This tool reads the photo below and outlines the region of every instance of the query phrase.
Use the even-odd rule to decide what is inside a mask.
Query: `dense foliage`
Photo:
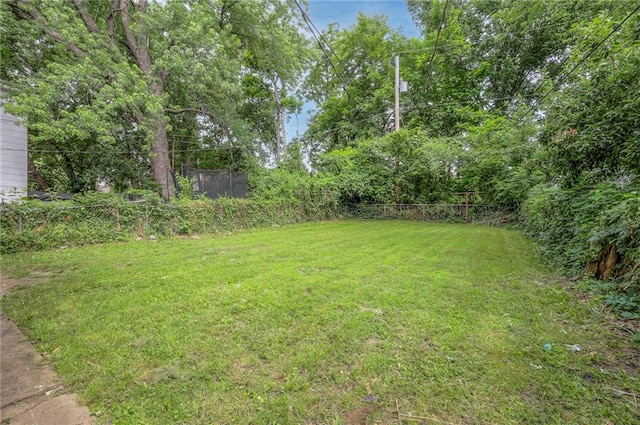
[[[545,256],[557,265],[563,266],[575,275],[580,275],[586,272],[596,278],[610,282],[607,286],[595,285],[601,289],[605,289],[607,303],[621,310],[626,317],[640,318],[640,187],[637,183],[633,185],[623,185],[605,182],[588,189],[583,187],[571,189],[563,189],[556,186],[538,187],[524,205],[524,222],[526,231],[539,240]]]
[[[590,275],[611,282],[609,302],[629,312],[638,310],[638,230],[640,223],[638,184],[640,141],[639,74],[640,42],[638,6],[630,3],[609,1],[525,2],[470,0],[408,1],[409,9],[422,32],[421,39],[399,39],[381,17],[361,17],[352,28],[338,32],[334,27],[325,34],[333,40],[333,50],[340,52],[336,67],[369,61],[368,71],[388,64],[393,54],[400,54],[400,73],[411,89],[401,96],[403,132],[380,136],[366,132],[391,126],[391,71],[374,86],[386,90],[386,102],[381,105],[382,126],[373,127],[369,121],[349,114],[360,111],[363,98],[372,99],[380,92],[371,90],[372,84],[359,88],[365,78],[346,78],[319,62],[316,69],[324,70],[323,79],[312,73],[306,83],[315,88],[335,87],[318,100],[319,108],[305,137],[317,169],[335,175],[343,202],[363,203],[445,202],[453,192],[472,191],[480,194],[478,199],[518,218],[526,230],[538,239],[548,259],[576,275]],[[352,39],[375,23],[379,42],[368,49],[369,43],[354,44]],[[381,40],[385,40],[386,62],[380,59]],[[348,128],[352,136],[339,136]]]
[[[0,234],[2,241],[0,252],[5,253],[29,250],[47,249],[144,238],[154,239],[161,236],[192,235],[238,230],[316,220],[332,219],[338,215],[337,204],[326,192],[304,203],[294,198],[251,200],[220,198],[216,200],[204,199],[176,199],[166,203],[153,192],[124,196],[97,194],[78,197],[71,201],[45,203],[37,201],[4,205],[0,208]]]
[[[6,105],[12,112],[25,118],[30,135],[32,169],[40,176],[38,181],[43,190],[87,191],[93,188],[97,179],[104,179],[117,188],[158,186],[165,199],[172,193],[173,182],[169,173],[178,170],[181,163],[197,165],[200,152],[205,163],[214,155],[227,155],[228,166],[248,155],[264,162],[266,154],[274,153],[277,158],[284,148],[284,114],[298,106],[291,93],[308,55],[307,42],[299,31],[299,18],[285,1],[153,1],[9,0],[1,4],[2,80],[16,89],[12,104]]]

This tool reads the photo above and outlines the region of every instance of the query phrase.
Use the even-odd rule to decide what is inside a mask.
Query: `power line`
[[[557,89],[564,81],[569,76],[580,66],[602,45],[628,20],[640,9],[640,3],[626,18],[613,28],[609,34],[592,48],[569,72],[564,74],[552,87],[552,88],[539,99],[540,102],[546,98],[549,94]]]
[[[578,68],[598,49],[615,33],[621,28],[623,24],[629,20],[634,14],[640,10],[640,4],[632,11],[619,23],[599,42],[590,49],[585,56],[568,71],[562,75],[550,89],[539,98],[537,103],[539,104],[553,92],[557,90],[564,81]],[[534,112],[534,106],[530,106],[523,115],[516,120],[519,121],[523,119],[533,112]],[[509,129],[505,129],[497,137],[496,143],[499,143],[505,136]],[[477,152],[480,153],[487,151],[488,147]],[[538,87],[542,87],[541,83]]]
[[[640,9],[640,4],[622,21],[614,27],[608,35],[598,43],[576,64],[567,72],[562,75],[551,88],[539,98],[539,103],[559,88],[562,83],[614,34],[614,33]],[[223,146],[219,147],[205,147],[189,149],[183,149],[175,150],[176,153],[181,152],[195,152],[212,151],[234,149],[234,147],[228,146]],[[373,113],[361,119],[357,120],[347,121],[346,124],[351,125],[375,119],[376,117],[385,115],[389,116],[389,110],[386,106],[384,111]],[[200,141],[198,136],[177,136],[168,138],[171,141],[188,144],[195,144]],[[40,150],[34,149],[28,151],[36,153],[89,153],[93,154],[98,153],[94,150],[90,151],[58,150]],[[451,105],[458,105],[478,103],[483,101],[471,100],[473,101],[456,101],[433,103],[429,105],[433,107]],[[491,99],[483,99],[486,102],[501,100],[515,99],[519,96],[511,96]],[[321,136],[327,134],[340,130],[339,126],[316,134]],[[141,150],[125,151],[114,152],[117,154],[126,154],[141,153]],[[522,119],[534,111],[534,107],[530,106],[527,111],[518,119]],[[497,138],[497,142],[500,142],[508,130],[504,130]],[[434,57],[437,49],[438,37],[436,39],[436,46],[433,51],[432,58]],[[26,149],[10,149],[4,148],[1,150],[26,151]],[[544,83],[542,81],[534,90],[534,92],[538,91]],[[560,64],[561,68],[569,56],[567,56]],[[537,95],[520,96],[521,97],[534,97]],[[294,0],[300,9],[301,5],[295,0]],[[441,23],[438,29],[443,28]],[[445,18],[443,12],[442,22]],[[192,142],[187,140],[192,138]],[[315,28],[312,22],[310,24]],[[485,149],[478,152],[483,152]],[[445,3],[445,10],[447,3]]]
[[[553,86],[538,99],[538,103],[545,99],[550,94],[558,89],[562,83],[598,49],[627,21],[640,9],[640,5],[638,5],[629,15],[613,28],[608,35],[595,45],[590,50],[584,57],[567,72],[563,74]],[[534,106],[529,106],[528,110],[517,120],[521,120],[534,111]],[[505,129],[498,136],[496,143],[499,143],[506,134],[509,129]],[[493,101],[500,100],[514,99],[523,97],[523,96],[515,96],[492,99]],[[318,135],[322,136],[338,130],[340,129],[338,128],[326,130]],[[433,104],[429,106],[460,104],[465,102],[447,102],[449,103]],[[379,114],[377,114],[361,120],[349,122],[353,124],[366,121]],[[543,83],[538,85],[534,91],[536,91],[541,87]],[[478,152],[481,153],[488,149],[488,147]],[[566,59],[561,62],[561,67],[566,61]],[[525,96],[526,97],[537,97],[535,95]],[[435,48],[432,57],[432,59],[435,55]],[[474,100],[468,103],[475,103]],[[386,111],[382,113],[389,113]]]
[[[450,0],[446,0],[443,8],[441,20],[437,30],[436,39],[434,45],[433,51],[429,62],[429,66],[427,74],[427,79],[430,80],[431,78],[431,74],[433,65],[433,61],[437,52],[438,44],[440,36],[446,17],[446,11],[449,1]]]
[[[294,0],[294,2],[300,11],[303,18],[312,35],[316,40],[322,53],[325,58],[329,63],[333,69],[336,77],[340,78],[340,74],[337,69],[331,58],[327,55],[323,46],[323,43],[335,57],[339,60],[340,59],[332,48],[323,36],[321,32],[318,31],[316,27],[298,1],[299,0]]]
[[[306,23],[312,27],[312,32],[315,30],[319,37],[324,43],[332,54],[340,61],[341,59],[335,52],[331,46],[326,40],[322,34],[317,28],[311,19],[306,12],[301,6],[298,0],[293,0],[301,12],[302,16]]]
[[[35,149],[13,148],[1,148],[0,151],[22,152],[37,153],[64,154],[100,154],[104,155],[105,150],[98,147],[94,150],[79,150],[57,149]],[[236,147],[232,146],[220,146],[218,147],[207,147],[187,149],[178,149],[174,150],[170,149],[170,152],[174,152],[178,153],[189,152],[216,151],[239,149],[245,149],[241,146]],[[138,154],[145,153],[143,149],[139,150],[129,150],[108,152],[115,155]]]
[[[100,146],[95,150],[50,149],[3,148],[0,151],[43,153],[62,154],[60,153],[79,154],[93,154],[100,153]],[[189,135],[173,136],[169,135],[166,139],[170,142],[174,142],[186,145],[190,145],[199,146],[204,139],[212,136],[201,136]],[[362,118],[355,120],[345,121],[345,124],[351,125],[361,123],[375,119],[379,117],[385,117],[389,118],[392,114],[391,106],[386,106],[378,112],[373,112]],[[244,149],[246,146],[217,146],[195,147],[191,148],[170,150],[177,153],[190,152],[196,152],[238,149]],[[481,103],[483,101],[473,100],[468,101],[434,102],[430,104],[418,104],[414,106],[423,106],[427,105],[431,107],[463,105]],[[510,100],[522,97],[535,97],[534,94],[529,96],[514,96],[483,99],[484,103],[494,102],[500,100]],[[123,155],[128,154],[138,154],[143,153],[144,149],[138,150],[123,150],[110,153]],[[323,136],[342,129],[338,126],[315,134],[316,135]]]

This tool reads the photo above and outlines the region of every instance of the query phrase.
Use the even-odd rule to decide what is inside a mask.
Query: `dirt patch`
[[[2,276],[0,279],[1,284],[0,285],[0,296],[4,295],[10,290],[18,286],[31,285],[39,283],[45,279],[39,277],[37,278],[24,278],[18,279]]]
[[[44,278],[54,276],[56,273],[52,271],[42,270],[35,270],[30,272],[30,274],[34,276]]]
[[[368,347],[375,347],[379,345],[380,345],[381,341],[377,339],[372,337],[366,341]]]
[[[357,409],[351,412],[346,418],[346,425],[367,425],[367,417],[373,412],[373,407],[369,405]]]

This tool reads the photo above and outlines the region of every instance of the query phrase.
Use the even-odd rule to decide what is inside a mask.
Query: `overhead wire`
[[[558,89],[561,83],[597,50],[603,44],[630,18],[640,9],[640,4],[604,38],[598,43],[569,71],[561,76],[551,89],[538,99],[538,103],[545,99],[550,93]],[[535,99],[538,95],[534,94],[546,83],[542,80],[530,95],[524,95],[517,93],[512,96],[489,99],[484,99],[485,104],[501,100],[509,100],[525,98]],[[477,99],[469,101],[435,102],[429,105],[433,107],[449,105],[457,105],[478,103]],[[384,114],[388,115],[388,109],[383,112],[377,113],[364,119],[350,122],[352,124],[366,121],[380,114]],[[338,128],[326,130],[316,134],[323,136],[332,132],[340,130]],[[437,50],[437,45],[439,37],[437,36],[430,62],[433,63],[433,59]],[[446,2],[443,8],[443,13],[438,30],[441,30],[444,19],[444,14],[446,11]],[[524,115],[517,119],[522,119],[535,110],[531,105],[528,110]],[[569,58],[568,54],[560,63],[557,67],[561,68]],[[504,130],[498,137],[497,142],[500,142],[508,130]],[[608,12],[607,17],[611,15],[615,11],[618,6],[616,5]],[[412,51],[404,51],[407,53],[418,51],[417,49]],[[481,152],[489,148],[484,148]]]
[[[177,136],[169,135],[167,138],[169,142],[173,142],[188,145],[200,146],[200,147],[177,149],[171,151],[176,153],[189,152],[211,151],[237,149],[241,149],[243,147],[233,146],[202,146],[203,140],[201,137],[193,135],[183,135]],[[96,154],[96,150],[51,149],[3,148],[0,150],[22,152],[27,151],[35,153],[63,153],[86,154]],[[377,112],[373,112],[362,118],[349,121],[348,124],[357,124],[381,117],[386,117],[389,119],[393,113],[391,105]],[[431,107],[448,106],[474,104],[478,103],[477,99],[467,101],[458,101],[436,102],[427,105]],[[510,96],[508,97],[501,97],[484,99],[485,104],[501,100],[512,100],[520,96]],[[138,150],[121,150],[112,153],[124,155],[141,153],[143,149]],[[338,127],[334,128],[325,130],[315,134],[323,136],[342,129]],[[425,106],[428,104],[420,104],[417,106]],[[530,95],[531,98],[536,95]]]
[[[339,60],[341,60],[330,45],[326,40],[322,34],[317,28],[308,15],[304,9],[300,4],[298,0],[293,0],[295,4],[300,11],[303,18],[313,37],[314,37],[318,44],[322,54],[329,63],[335,73],[336,77],[340,78],[340,74],[337,69],[333,61],[330,56],[326,54],[324,46],[326,46],[333,55]]]
[[[434,44],[433,51],[431,57],[429,61],[429,67],[427,71],[426,78],[427,76],[427,83],[431,78],[431,74],[433,66],[433,62],[437,51],[440,35],[446,19],[446,11],[449,1],[450,0],[446,0],[443,7],[442,16],[437,30],[436,39]]]
[[[537,99],[537,103],[539,104],[550,95],[550,94],[559,89],[560,85],[574,72],[597,50],[614,34],[636,13],[640,10],[640,3],[633,11],[632,11],[620,22],[602,39],[591,48],[569,71],[564,73],[560,77],[547,92]],[[536,110],[531,104],[526,111],[521,116],[516,119],[516,121],[520,121]],[[504,129],[498,136],[495,142],[497,144],[503,139],[509,130],[510,129]],[[482,153],[490,148],[486,147],[477,153]],[[537,88],[542,88],[543,83],[540,83]]]
[[[627,21],[640,9],[640,4],[628,16],[613,28],[607,36],[594,45],[586,55],[567,72],[562,75],[551,88],[538,99],[539,103],[559,88],[561,84],[599,48]],[[171,151],[177,153],[225,150],[234,149],[234,146],[217,146],[215,147],[202,147],[190,149],[176,149]],[[77,153],[96,154],[94,150],[61,150],[39,149],[29,149],[29,152],[40,153]],[[170,136],[168,141],[179,143],[196,144],[202,141],[196,136],[188,136]],[[389,107],[384,110],[372,113],[362,119],[349,121],[349,124],[361,123],[385,115],[390,116]],[[322,48],[321,39],[335,57],[339,59],[332,48],[320,33],[320,38],[315,37],[325,56],[337,73],[335,66],[332,60],[326,54]],[[445,17],[448,0],[443,7],[443,14],[433,50],[430,63],[432,63],[436,53],[440,33]],[[435,107],[440,106],[470,104],[477,103],[476,100],[465,101],[435,102],[429,105]],[[303,18],[312,32],[311,28],[317,29],[297,0],[293,0],[301,11]],[[485,99],[485,103],[496,101],[523,98],[517,94],[513,96]],[[141,150],[117,151],[116,154],[134,154],[141,153]],[[534,107],[530,106],[526,112],[517,119],[521,120],[534,111]],[[317,135],[324,135],[340,130],[340,127],[322,131]],[[495,143],[499,143],[507,133],[508,129],[500,133]],[[27,149],[18,149],[2,148],[3,151],[23,151]],[[568,54],[558,66],[562,68],[569,56]],[[541,82],[534,90],[535,93],[545,82]],[[535,94],[523,97],[536,98]],[[615,8],[610,11],[610,15]],[[404,51],[409,53],[414,51]],[[486,148],[478,152],[483,152]]]

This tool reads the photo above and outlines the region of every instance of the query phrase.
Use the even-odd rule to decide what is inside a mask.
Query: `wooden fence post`
[[[465,192],[465,223],[468,223],[469,219],[469,192]]]

